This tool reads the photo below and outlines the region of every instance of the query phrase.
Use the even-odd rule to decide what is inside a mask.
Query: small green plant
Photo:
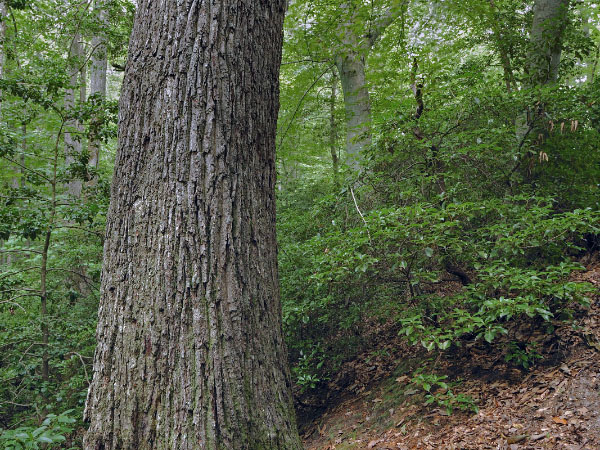
[[[512,341],[505,356],[505,361],[524,368],[524,369],[528,369],[535,365],[536,360],[541,359],[542,355],[538,351],[537,343],[533,342],[528,344],[524,344],[516,341]]]
[[[370,363],[373,358],[389,358],[390,354],[388,350],[384,349],[377,349],[379,350],[375,350],[371,351],[369,355],[365,360],[366,363]]]
[[[454,409],[458,408],[462,411],[470,411],[476,414],[479,410],[474,400],[471,396],[460,393],[456,395],[450,388],[444,392],[426,395],[426,404],[433,404],[445,408],[449,415],[453,413]]]
[[[5,450],[34,450],[41,449],[58,448],[62,446],[66,440],[65,436],[73,431],[73,425],[76,420],[70,415],[74,410],[69,410],[58,415],[50,414],[46,417],[41,426],[36,428],[27,426],[20,427],[13,430],[0,430],[0,447]]]
[[[455,394],[452,389],[459,383],[452,383],[448,384],[445,380],[449,377],[428,373],[416,373],[411,380],[414,385],[422,389],[426,392],[425,399],[425,405],[435,405],[444,408],[449,415],[453,413],[455,409],[477,413],[479,410],[474,400],[471,396],[460,393]]]
[[[319,351],[315,348],[308,354],[300,350],[300,357],[296,366],[292,368],[292,372],[296,375],[296,383],[301,386],[302,393],[309,389],[314,389],[322,379],[319,373],[324,363],[322,353],[319,357]]]
[[[449,377],[445,376],[442,376],[431,373],[420,373],[418,372],[413,375],[412,381],[413,384],[419,387],[428,393],[434,391],[439,388],[447,390],[449,388],[448,384],[444,381]]]

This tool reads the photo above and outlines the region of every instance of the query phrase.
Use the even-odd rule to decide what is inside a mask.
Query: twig
[[[14,402],[8,401],[3,401],[5,402],[1,402],[0,405],[10,404],[11,405],[22,407],[30,407],[33,405],[29,404],[22,404]]]
[[[41,342],[32,342],[22,354],[18,362],[18,365],[23,360],[25,356],[33,346],[37,345],[48,346],[48,344]]]
[[[2,279],[14,275],[32,270],[38,269],[41,267],[39,266],[32,266],[34,267],[30,267],[23,269],[10,272],[7,272],[0,274],[0,279]]]
[[[281,148],[283,142],[302,104],[305,98],[308,94],[322,77],[335,65],[331,64],[316,78],[310,86],[304,93],[299,101],[291,118],[288,122],[286,127],[279,141],[277,148]]]
[[[534,128],[534,122],[532,121],[529,125],[528,129],[522,137],[518,147],[518,151],[520,151],[525,143],[526,139],[530,133]],[[510,178],[515,171],[520,167],[522,160],[519,158],[516,164],[508,174],[507,183],[510,184]]]
[[[33,292],[39,294],[40,292],[39,290],[30,288],[11,288],[7,289],[4,289],[0,290],[0,294],[15,292]]]
[[[352,186],[351,188],[350,186],[350,190],[356,209],[364,223],[366,228],[369,239],[370,244],[372,245],[372,241],[368,225],[361,211],[360,210],[355,197]]]
[[[82,364],[87,383],[90,384],[90,380],[88,374],[87,368],[82,355],[74,351],[72,351],[67,354],[68,355],[73,354],[78,356]]]
[[[18,166],[22,169],[34,174],[35,175],[49,182],[51,182],[51,180],[47,177],[40,173],[36,170],[31,169],[20,163],[14,160],[13,160],[5,155],[2,155],[2,158]]]
[[[327,60],[323,60],[305,59],[301,59],[303,60],[288,61],[284,61],[280,64],[283,65],[299,64],[308,63],[316,63],[320,64],[328,62]]]
[[[0,304],[10,304],[15,305],[21,309],[26,313],[27,312],[20,304],[16,302],[10,301],[6,300],[8,301],[0,301]]]
[[[12,250],[0,250],[0,254],[7,253],[34,253],[41,254],[41,252],[36,250],[30,249],[14,249]]]

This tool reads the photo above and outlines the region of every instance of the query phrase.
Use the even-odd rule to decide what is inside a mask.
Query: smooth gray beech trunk
[[[0,79],[4,77],[5,53],[6,26],[6,20],[7,10],[6,1],[0,0]]]
[[[346,155],[345,162],[352,170],[358,170],[363,159],[362,151],[371,145],[371,104],[366,77],[365,66],[365,59],[373,46],[381,35],[397,16],[401,10],[400,8],[404,0],[392,0],[390,5],[371,25],[368,34],[362,35],[358,34],[356,24],[358,12],[356,6],[352,6],[351,2],[345,2],[341,4],[340,9],[348,20],[339,26],[340,42],[335,52],[334,60],[341,82],[344,100],[346,123]]]
[[[530,37],[530,50],[527,56],[527,67],[530,85],[542,85],[556,82],[561,56],[563,36],[566,25],[570,0],[535,0],[533,12],[534,15]]]
[[[344,54],[336,55],[335,60],[341,82],[344,100],[346,123],[346,156],[345,161],[348,166],[355,170],[359,169],[362,158],[362,151],[371,145],[371,103],[366,81],[364,56],[354,51],[349,51]]]
[[[81,102],[85,101],[85,75],[81,76],[84,67],[83,60],[85,56],[80,34],[76,33],[71,42],[69,56],[72,62],[69,67],[70,75],[70,86],[66,89],[65,98],[65,109],[68,113],[75,108],[77,95],[78,92]],[[67,166],[72,165],[82,150],[83,128],[81,123],[76,119],[70,119],[66,122],[67,130],[64,134],[65,152],[65,160]],[[82,179],[73,179],[68,182],[68,193],[73,196],[79,198],[82,191]]]
[[[102,99],[106,98],[107,78],[107,53],[106,36],[100,31],[93,37],[91,42],[93,54],[91,58],[90,79],[90,95],[97,95]],[[90,155],[89,164],[92,168],[97,168],[99,159],[100,145],[100,140],[95,136],[90,136],[88,146]],[[100,24],[107,25],[107,14],[105,0],[96,0],[94,4],[94,8],[97,19]],[[95,183],[95,179],[91,182]]]
[[[275,226],[275,131],[279,105],[278,82],[285,0],[203,0],[182,2],[142,0],[138,3],[120,101],[119,140],[106,233],[94,372],[84,415],[89,424],[84,449],[301,449],[296,427],[282,326],[278,283]]]
[[[2,0],[0,0],[0,80],[4,77],[5,46],[6,30],[6,25],[5,18],[7,11],[6,7],[6,3]],[[2,253],[0,256],[0,265],[4,266],[5,265],[10,263],[10,253]],[[4,121],[4,114],[2,110],[2,104],[1,100],[2,92],[0,89],[0,123]],[[3,241],[0,240],[0,247],[2,247]]]
[[[26,125],[22,123],[21,130],[22,136],[21,145],[16,158],[19,164],[14,166],[14,171],[22,176],[14,176],[11,181],[11,186],[16,189],[25,186],[25,179],[23,176],[23,168],[25,164],[25,156],[27,144],[26,139]],[[0,0],[0,79],[4,78],[6,59],[6,23],[8,11],[7,4],[5,1]],[[0,122],[4,122],[4,115],[2,111],[2,105],[1,100],[2,94],[2,90],[0,90]],[[7,258],[9,261],[14,260],[9,253]]]
[[[339,166],[337,145],[338,137],[338,129],[336,117],[337,88],[338,82],[338,78],[334,72],[331,73],[330,86],[331,89],[329,102],[330,110],[330,124],[329,143],[332,160],[333,182],[337,185],[339,181]]]
[[[570,0],[536,0],[534,4],[532,28],[530,34],[530,48],[527,55],[526,65],[527,75],[526,85],[532,87],[555,83],[558,77],[564,31],[567,24]],[[534,117],[524,111],[515,120],[517,142],[523,142],[526,137],[533,129]],[[537,116],[541,116],[541,111],[538,107]]]

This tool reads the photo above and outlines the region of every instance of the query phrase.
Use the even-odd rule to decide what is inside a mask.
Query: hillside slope
[[[353,379],[329,398],[327,403],[339,402],[302,428],[306,449],[520,449],[600,449],[600,297],[596,294],[589,309],[577,312],[574,324],[557,324],[554,333],[548,334],[525,324],[511,332],[518,334],[527,334],[527,338],[539,345],[540,362],[528,371],[505,362],[505,355],[482,343],[452,354],[439,355],[433,360],[420,350],[402,348],[399,342],[382,339],[378,340],[380,348],[359,360],[351,363]],[[411,382],[411,376],[419,366],[426,367],[424,371],[447,377],[446,381],[459,382],[452,389],[455,395],[463,394],[473,399],[479,407],[477,414],[456,410],[450,416],[444,407],[424,405],[426,392],[419,386]],[[578,274],[576,278],[600,287],[600,263],[596,260],[588,263],[586,272]],[[431,390],[444,396],[445,389]]]

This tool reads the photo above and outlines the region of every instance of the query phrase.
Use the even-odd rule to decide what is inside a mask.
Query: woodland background
[[[598,251],[600,230],[600,33],[599,6],[591,1],[569,1],[565,13],[546,27],[535,27],[534,7],[553,2],[538,0],[394,1],[294,0],[289,4],[281,76],[281,105],[277,143],[279,264],[284,324],[298,405],[325,391],[344,363],[371,349],[376,357],[386,359],[385,351],[371,347],[371,331],[382,326],[433,355],[467,352],[474,341],[502,355],[506,363],[527,372],[542,359],[539,341],[512,331],[516,322],[549,334],[587,306],[594,287],[573,277],[582,268],[581,257]],[[9,0],[0,2],[1,28],[0,91],[0,447],[80,446],[82,411],[91,374],[105,220],[114,161],[119,91],[135,6],[126,0],[42,1]],[[424,369],[409,376],[431,404],[452,410],[477,411],[476,401],[449,388],[444,376]],[[540,63],[534,55],[550,55]],[[560,62],[552,74],[557,51]]]

